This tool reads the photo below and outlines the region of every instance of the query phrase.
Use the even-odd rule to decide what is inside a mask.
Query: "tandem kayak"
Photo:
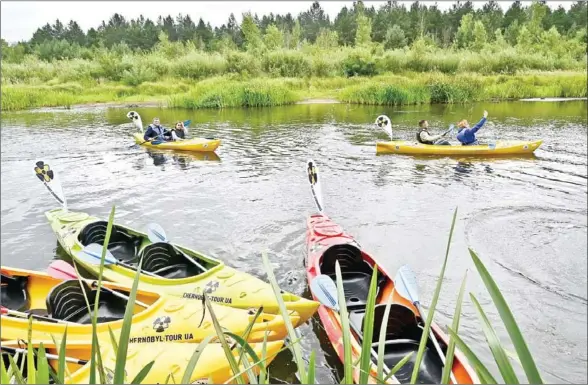
[[[415,141],[398,141],[376,142],[376,154],[401,154],[424,155],[482,155],[486,156],[499,155],[511,155],[532,154],[542,143],[541,139],[536,141],[498,141],[494,143],[475,145],[428,145],[419,143]]]
[[[152,344],[146,349],[143,344],[130,343],[128,347],[126,362],[124,368],[125,379],[123,383],[130,383],[149,363],[154,364],[140,383],[151,384],[162,384],[170,382],[170,376],[177,381],[182,379],[197,349],[203,349],[195,366],[186,383],[191,384],[213,384],[234,383],[234,375],[221,344],[217,343],[210,343],[201,348],[195,343],[162,343]],[[70,342],[68,329],[67,342],[65,353],[67,369],[64,378],[66,384],[90,384],[91,365],[89,361],[92,347],[91,340],[84,342]],[[105,383],[113,383],[115,369],[117,362],[116,351],[108,340],[100,343],[99,347],[105,374]],[[263,365],[268,366],[280,351],[283,345],[283,341],[273,341],[266,344],[260,343],[250,344],[252,351],[259,357],[263,357],[263,350],[267,358]],[[59,347],[52,339],[41,341],[32,341],[31,347],[35,350],[43,344],[49,364],[58,373],[58,351]],[[22,353],[22,341],[2,341],[2,354],[9,354]],[[244,354],[242,359],[247,363],[240,364],[247,367],[255,363],[249,354]],[[232,349],[235,360],[239,361],[240,349]],[[254,365],[253,370],[254,374],[259,374],[259,365]],[[96,369],[95,378],[100,380],[100,375]],[[62,336],[54,336],[58,344]],[[247,381],[247,376],[243,374],[243,382]],[[15,362],[20,364],[20,359]]]
[[[216,304],[245,309],[258,308],[262,305],[265,312],[279,314],[279,306],[271,285],[249,274],[237,271],[219,260],[179,245],[165,242],[152,243],[146,233],[115,223],[110,240],[108,249],[116,259],[125,263],[128,267],[117,264],[110,264],[104,267],[103,277],[111,281],[131,285],[135,276],[138,259],[142,259],[142,269],[139,288],[146,291],[155,292],[193,301],[201,301],[203,292],[207,293],[209,299]],[[81,212],[74,212],[59,208],[46,212],[46,216],[61,245],[72,258],[94,276],[99,274],[99,259],[90,263],[79,255],[84,247],[93,244],[103,245],[108,222]],[[282,290],[281,295],[287,309],[297,313],[301,324],[314,314],[319,304]]]
[[[155,142],[159,144],[154,144],[149,142],[145,142],[141,133],[135,133],[133,136],[136,143],[148,148],[186,151],[201,152],[214,152],[221,144],[221,139],[214,139],[198,138],[174,141]]]
[[[84,279],[84,292],[78,279],[64,280],[58,279],[49,274],[21,269],[2,267],[1,274],[1,282],[2,316],[0,320],[1,340],[28,339],[29,321],[26,317],[32,316],[32,339],[51,339],[51,335],[60,336],[67,330],[67,342],[91,340],[92,333],[91,316],[86,305],[86,297],[91,304],[93,313],[94,300],[98,292],[94,281]],[[208,308],[204,313],[202,301],[190,301],[161,295],[156,292],[148,292],[140,289],[137,294],[129,339],[129,343],[184,342],[199,342],[207,337],[217,335]],[[287,331],[284,319],[279,315],[262,312],[255,319],[256,309],[246,310],[212,304],[213,311],[222,327],[238,335],[243,335],[250,324],[254,322],[248,339],[253,342],[261,342],[267,332],[269,340],[280,340],[286,337]],[[129,287],[104,281],[100,292],[97,322],[97,332],[99,341],[108,341],[110,338],[109,329],[118,337],[121,330],[130,291]],[[290,314],[292,325],[298,326],[300,319],[296,314]]]
[[[318,183],[318,173],[312,161],[309,161],[309,177],[319,214],[312,215],[307,219],[306,242],[306,265],[307,277],[313,297],[321,303],[318,313],[327,335],[340,360],[344,363],[344,355],[342,321],[334,298],[338,297],[335,286],[336,278],[336,263],[340,266],[345,301],[351,330],[352,362],[359,362],[362,349],[364,325],[369,289],[376,262],[358,243],[355,239],[323,213],[323,206]],[[371,375],[375,378],[377,374],[375,357],[380,347],[380,330],[385,327],[384,358],[384,375],[408,354],[413,353],[409,361],[396,372],[389,383],[409,383],[423,331],[424,322],[415,306],[408,300],[400,295],[393,280],[387,270],[378,263],[377,270],[377,294],[373,322]],[[433,339],[429,337],[416,383],[441,383],[441,377],[444,366],[439,354],[435,349]],[[456,350],[452,370],[457,383],[478,383],[479,381],[474,371],[468,364],[462,353]],[[434,322],[431,327],[438,345],[446,351],[449,339]],[[355,383],[360,383],[359,365],[354,365],[353,375]],[[388,301],[390,303],[388,317],[384,318]],[[312,282],[316,280],[321,283],[317,287]],[[332,283],[327,286],[324,281]],[[326,297],[328,303],[323,302]]]

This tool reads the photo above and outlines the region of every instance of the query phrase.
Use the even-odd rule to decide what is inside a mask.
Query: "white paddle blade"
[[[402,296],[408,299],[413,303],[419,302],[419,294],[418,285],[415,274],[409,265],[402,265],[398,270],[394,280],[396,291]]]
[[[140,132],[143,133],[143,126],[142,121],[140,115],[136,112],[135,111],[131,111],[127,113],[127,118],[129,118],[133,123],[137,129],[139,129]]]
[[[148,225],[147,230],[148,239],[153,243],[162,242],[167,242],[167,239],[166,234],[163,228],[159,225],[155,223],[152,223]]]
[[[40,181],[42,181],[45,186],[54,198],[67,210],[67,203],[61,184],[57,175],[51,168],[48,164],[43,161],[36,161],[34,169],[35,174]]]
[[[100,264],[102,253],[103,246],[96,243],[93,243],[88,245],[82,250],[76,254],[78,258],[82,261],[86,263],[95,265]],[[105,265],[115,264],[118,263],[116,259],[107,248],[105,258]]]
[[[313,195],[314,200],[319,213],[322,213],[324,208],[322,198],[322,193],[319,178],[318,172],[318,168],[313,160],[308,160],[307,165],[307,173],[311,187],[311,191]]]
[[[378,116],[375,122],[376,125],[387,133],[390,138],[390,140],[393,140],[393,136],[391,124],[389,117],[385,115],[382,115]]]
[[[338,311],[339,308],[338,303],[337,288],[333,280],[329,276],[325,275],[319,275],[313,279],[310,284],[310,288],[312,292],[319,302],[323,305],[327,307]]]

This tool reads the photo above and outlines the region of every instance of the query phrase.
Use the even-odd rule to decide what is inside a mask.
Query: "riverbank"
[[[389,74],[372,77],[290,78],[250,78],[229,75],[197,81],[170,79],[130,86],[115,82],[102,82],[94,81],[59,83],[51,82],[40,85],[3,85],[1,92],[2,112],[41,107],[60,107],[69,108],[99,106],[160,106],[196,109],[205,108],[250,107],[273,106],[300,103],[331,103],[338,102],[379,105],[402,105],[440,103],[463,103],[531,98],[583,98],[588,96],[586,72],[531,72],[514,75],[497,75],[425,73],[408,72],[400,74]]]

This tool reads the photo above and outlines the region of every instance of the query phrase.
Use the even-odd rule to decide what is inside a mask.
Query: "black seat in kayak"
[[[146,246],[141,253],[142,262],[141,269],[158,275],[158,276],[170,279],[183,278],[194,276],[204,272],[187,259],[189,258],[174,248],[171,244],[163,242],[158,242]]]
[[[320,265],[321,273],[330,276],[336,283],[336,272],[335,267],[336,261],[339,261],[346,301],[346,305],[349,310],[353,309],[364,308],[367,302],[371,280],[373,272],[373,267],[366,262],[362,257],[361,251],[355,246],[350,244],[345,244],[341,245],[335,245],[326,250],[322,257]],[[381,286],[385,281],[385,277],[379,273],[377,294]]]
[[[46,304],[49,315],[53,318],[81,324],[90,324],[92,321],[92,316],[94,312],[94,306],[97,290],[91,288],[85,284],[83,291],[78,280],[67,280],[52,288],[47,297]],[[124,317],[127,301],[114,295],[108,291],[102,290],[100,294],[97,318],[97,322],[101,323],[119,320]],[[91,311],[89,312],[84,294],[84,290],[87,296]]]
[[[400,383],[409,383],[423,331],[412,310],[400,304],[391,304],[388,320],[384,320],[386,304],[379,304],[374,307],[374,320],[372,340],[372,347],[377,354],[379,343],[380,329],[386,324],[386,334],[384,346],[384,361],[387,367],[391,369],[409,353],[414,352],[411,358],[395,375]],[[443,365],[431,340],[429,338],[416,383],[440,383]],[[365,309],[360,310],[354,310],[349,313],[350,325],[358,337],[359,341],[363,341],[363,332],[365,317]]]
[[[5,307],[11,310],[20,311],[24,311],[28,309],[30,305],[26,289],[28,277],[18,276],[11,277],[1,273],[0,284],[1,293],[0,302],[1,306]]]
[[[138,248],[142,241],[141,237],[131,235],[124,229],[117,225],[113,225],[111,236],[109,240],[108,250],[119,260],[130,262],[136,259]],[[98,221],[87,225],[80,233],[78,239],[82,245],[86,246],[92,243],[103,245],[106,233],[107,225],[107,221]]]

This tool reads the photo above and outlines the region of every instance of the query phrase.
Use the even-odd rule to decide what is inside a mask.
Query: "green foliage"
[[[263,71],[271,76],[278,77],[304,77],[310,75],[311,71],[311,64],[310,62],[304,53],[295,51],[288,51],[284,50],[282,51],[270,52],[263,58],[262,65]]]
[[[372,24],[370,19],[362,13],[357,14],[357,26],[355,40],[355,45],[360,47],[367,45],[372,42],[371,41]]]
[[[486,30],[482,22],[478,20],[474,24],[472,35],[473,39],[471,46],[474,51],[479,52],[482,50],[487,42],[487,37]]]
[[[243,32],[245,39],[245,46],[248,51],[257,51],[263,48],[263,43],[259,29],[256,24],[250,12],[243,15],[243,20],[241,28]]]
[[[407,41],[404,32],[399,25],[395,24],[387,30],[385,40],[385,47],[388,49],[392,49],[401,48],[407,45]]]
[[[284,47],[284,36],[281,30],[280,30],[273,24],[268,27],[264,36],[264,43],[267,49],[271,50],[275,50]]]
[[[375,60],[373,58],[367,50],[353,50],[347,57],[343,62],[343,71],[347,77],[355,76],[374,76],[377,72]]]

